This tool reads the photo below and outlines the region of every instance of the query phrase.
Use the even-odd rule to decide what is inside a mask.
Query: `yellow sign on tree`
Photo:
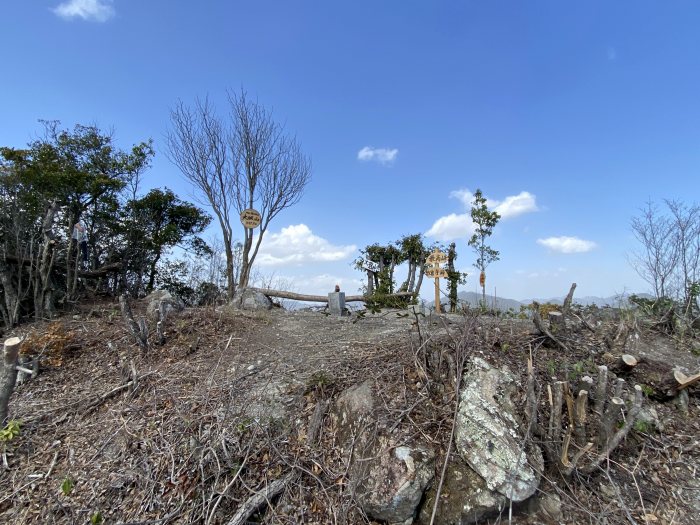
[[[250,208],[242,211],[240,214],[241,223],[247,228],[254,228],[260,225],[261,220],[261,216],[259,212],[254,209]]]

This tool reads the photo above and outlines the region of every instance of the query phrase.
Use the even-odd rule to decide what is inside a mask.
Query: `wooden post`
[[[440,297],[439,282],[439,278],[437,277],[434,279],[435,283],[435,305],[436,313],[441,313]]]
[[[441,313],[440,302],[439,277],[448,277],[447,271],[442,268],[440,265],[447,261],[447,255],[436,248],[426,259],[426,263],[428,267],[425,273],[427,276],[435,278],[435,305],[436,313]]]
[[[8,406],[10,397],[14,389],[17,373],[16,365],[21,341],[18,337],[13,337],[8,339],[4,342],[4,346],[2,360],[2,368],[0,368],[0,429],[5,426],[8,413]]]

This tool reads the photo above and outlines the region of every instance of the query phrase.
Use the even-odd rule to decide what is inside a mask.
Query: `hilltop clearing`
[[[372,465],[387,451],[405,460],[416,502],[409,522],[429,523],[436,490],[440,490],[435,523],[450,523],[456,469],[443,469],[449,445],[450,464],[463,461],[461,446],[450,446],[457,404],[479,358],[498,371],[509,370],[515,432],[524,446],[546,449],[547,443],[526,420],[527,361],[532,354],[540,419],[546,427],[549,415],[548,388],[554,377],[575,385],[607,363],[613,372],[623,351],[636,354],[640,362],[634,370],[617,372],[627,379],[624,399],[634,384],[644,385],[644,423],[637,423],[604,462],[590,472],[562,476],[546,453],[544,467],[531,463],[538,479],[533,495],[511,506],[502,496],[475,523],[514,523],[622,523],[699,524],[700,492],[697,470],[700,465],[698,386],[689,387],[687,405],[664,399],[659,387],[676,364],[690,374],[698,369],[698,358],[682,343],[636,324],[618,346],[609,346],[623,321],[616,317],[589,328],[571,321],[564,336],[568,353],[537,333],[532,321],[463,315],[423,316],[400,310],[340,318],[317,312],[274,310],[255,312],[208,308],[170,312],[165,322],[165,344],[156,344],[155,320],[150,319],[149,347],[143,352],[128,330],[116,303],[94,306],[50,323],[27,325],[13,335],[23,335],[25,356],[42,354],[41,373],[17,386],[10,402],[10,417],[21,422],[20,434],[6,443],[1,472],[0,521],[10,523],[205,524],[266,523],[389,523],[404,510],[399,505],[390,512],[362,490],[373,483],[372,473],[361,469],[362,461]],[[376,495],[403,474],[389,464]],[[134,305],[134,316],[147,318],[145,303]],[[424,463],[413,453],[420,449]],[[381,453],[362,456],[370,449]]]

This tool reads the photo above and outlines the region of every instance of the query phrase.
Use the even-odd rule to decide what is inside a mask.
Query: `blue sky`
[[[626,255],[636,247],[628,222],[647,201],[668,198],[697,203],[700,151],[700,4],[693,2],[632,2],[304,1],[226,1],[180,2],[160,0],[6,0],[0,12],[0,44],[4,50],[0,91],[0,145],[21,147],[41,132],[37,119],[59,119],[68,128],[79,122],[112,129],[122,148],[152,137],[158,153],[145,182],[146,188],[168,186],[186,199],[191,192],[164,151],[170,109],[181,98],[186,104],[206,95],[224,111],[227,89],[244,90],[272,109],[313,160],[313,179],[301,203],[279,215],[270,228],[258,270],[286,280],[299,292],[318,293],[331,290],[337,281],[348,293],[356,291],[363,277],[350,266],[360,247],[422,231],[430,240],[456,241],[459,267],[470,274],[465,290],[476,290],[478,280],[469,246],[468,196],[479,187],[503,217],[490,242],[502,255],[487,271],[488,292],[518,299],[563,295],[571,282],[578,282],[577,296],[647,290],[628,263]]]

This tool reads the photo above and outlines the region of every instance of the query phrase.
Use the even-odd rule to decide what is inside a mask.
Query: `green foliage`
[[[536,308],[539,314],[542,319],[547,319],[549,313],[553,311],[560,311],[563,306],[553,303],[530,303],[529,305],[520,305],[520,313],[522,314],[521,318],[525,318],[530,316],[534,312]]]
[[[100,525],[102,524],[104,520],[102,514],[98,511],[91,515],[90,520],[90,524],[93,525]]]
[[[402,309],[407,307],[411,300],[411,296],[398,297],[390,295],[386,293],[376,292],[375,293],[365,298],[365,304],[367,309],[372,313],[379,313],[384,308],[397,308]]]
[[[204,255],[212,250],[197,235],[204,231],[211,221],[211,217],[194,205],[181,201],[170,189],[154,189],[142,198],[129,201],[123,211],[122,229],[127,241],[125,248],[126,256],[130,269],[140,276],[145,276],[147,280],[145,292],[152,292],[157,275],[157,265],[166,250],[179,245],[188,248],[197,255]]]
[[[71,493],[75,485],[75,483],[73,479],[69,477],[66,477],[63,481],[60,488],[62,492],[65,496],[69,496]]]
[[[641,312],[647,315],[658,316],[662,316],[673,310],[675,307],[675,303],[671,298],[663,297],[656,299],[652,299],[641,297],[633,294],[629,296],[629,302],[638,307]]]
[[[656,392],[655,391],[651,386],[642,383],[641,387],[643,394],[647,396],[648,397],[654,396]]]
[[[590,371],[593,366],[592,362],[577,361],[572,365],[572,369],[569,371],[568,376],[569,381],[574,381],[578,379],[584,375],[588,371]]]
[[[179,298],[187,305],[192,305],[196,303],[197,292],[192,285],[189,269],[185,261],[179,260],[166,260],[159,265],[157,275],[157,280],[158,288],[166,291]]]
[[[470,213],[473,222],[476,226],[476,230],[468,242],[468,245],[472,247],[477,256],[474,266],[483,273],[491,262],[499,261],[499,252],[492,248],[486,244],[486,239],[492,235],[494,228],[500,219],[500,215],[496,212],[488,211],[487,202],[480,189],[477,189],[474,195],[474,199]],[[485,301],[485,283],[481,290]]]
[[[648,434],[652,432],[654,428],[652,423],[643,420],[637,419],[633,426],[634,430],[638,432]]]
[[[326,390],[332,387],[335,383],[335,379],[328,371],[320,370],[313,373],[307,381],[305,391],[306,393],[313,392],[319,392],[322,398],[325,394]]]
[[[21,426],[21,422],[17,420],[10,420],[3,429],[0,429],[0,443],[7,443],[15,438],[20,434]]]
[[[131,228],[124,228],[123,202],[125,189],[136,186],[143,171],[147,168],[154,153],[151,141],[143,142],[126,151],[117,148],[111,135],[93,126],[76,125],[73,129],[61,129],[58,122],[44,121],[44,135],[23,148],[0,147],[0,250],[9,261],[26,260],[33,270],[25,275],[15,267],[4,267],[3,285],[0,289],[0,304],[9,306],[0,309],[5,324],[11,325],[31,311],[37,318],[52,317],[55,305],[77,299],[79,290],[75,269],[79,268],[77,243],[71,239],[74,226],[79,220],[86,228],[89,259],[93,268],[110,263],[125,262],[125,246],[129,245],[125,230],[140,230],[144,224],[136,220]],[[121,275],[123,282],[130,278],[128,267]],[[106,288],[110,283],[103,281]]]
[[[547,361],[546,366],[547,371],[550,376],[554,376],[556,373],[557,369],[555,361],[551,359]]]
[[[651,299],[643,298],[633,294],[629,298],[629,302],[637,307],[637,312],[641,314],[646,321],[650,323],[653,328],[664,333],[671,334],[678,333],[683,334],[685,328],[682,319],[681,309],[672,298],[662,297],[655,299]]]

